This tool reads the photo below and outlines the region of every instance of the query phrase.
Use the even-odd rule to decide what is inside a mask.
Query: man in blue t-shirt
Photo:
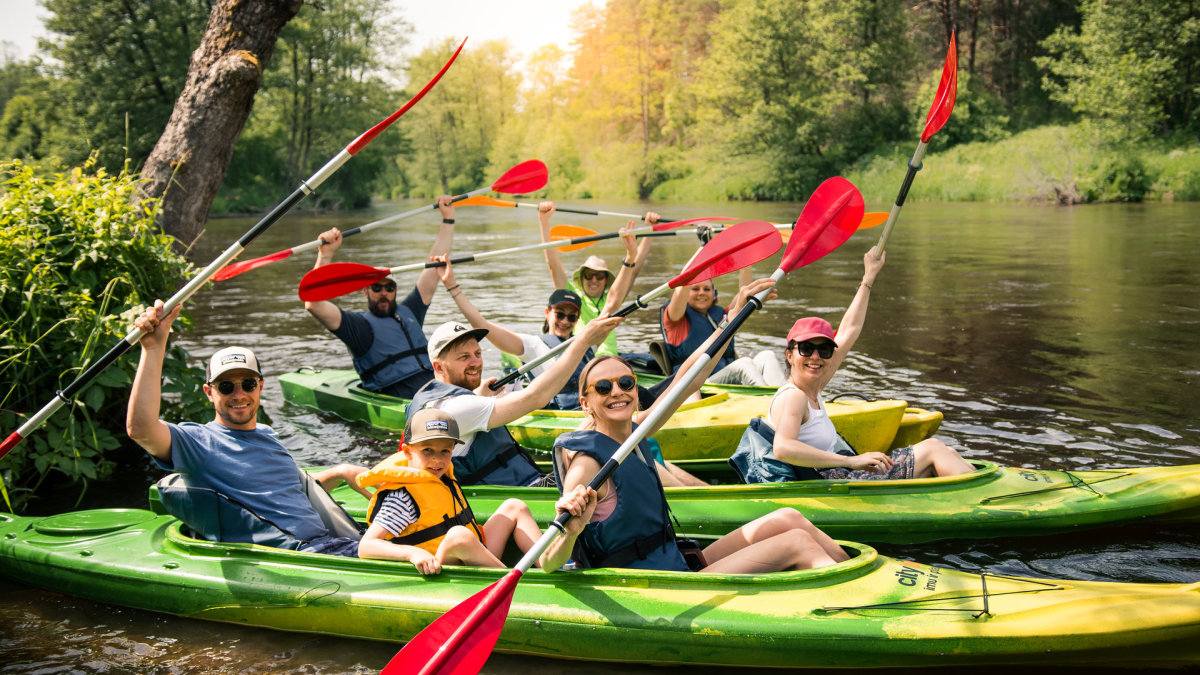
[[[262,540],[254,535],[268,527],[295,541],[299,550],[356,557],[357,540],[332,536],[308,498],[299,467],[269,427],[256,424],[263,380],[257,357],[245,347],[227,347],[216,352],[209,361],[204,391],[215,408],[215,420],[202,425],[193,423],[171,424],[160,419],[162,366],[171,325],[178,316],[180,307],[164,314],[161,300],[136,319],[135,326],[145,334],[140,341],[142,350],[129,401],[126,433],[152,456],[158,467],[185,475],[190,486],[217,492],[257,516],[249,520],[256,525],[224,525],[220,533],[203,533],[228,542],[249,542]],[[343,480],[358,489],[353,479],[367,468],[344,463],[313,475],[327,491]]]
[[[408,398],[433,378],[433,370],[427,354],[427,340],[423,332],[423,324],[427,310],[438,284],[438,268],[428,268],[421,273],[414,288],[401,302],[397,302],[397,283],[391,276],[364,289],[367,305],[367,311],[349,312],[329,301],[305,302],[305,309],[323,325],[346,344],[362,381],[362,387],[370,391]],[[430,251],[430,257],[448,255],[452,244],[455,210],[450,196],[442,196],[436,201],[442,216],[442,225]],[[321,234],[315,268],[331,263],[334,253],[342,244],[342,235],[336,227]]]

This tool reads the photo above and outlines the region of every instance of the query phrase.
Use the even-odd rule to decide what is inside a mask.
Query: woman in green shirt
[[[589,256],[581,266],[568,278],[556,249],[545,249],[545,257],[556,289],[569,289],[578,294],[582,301],[581,314],[575,330],[577,334],[589,321],[603,314],[615,312],[622,304],[643,266],[650,247],[651,238],[644,238],[637,245],[633,234],[622,234],[621,239],[627,249],[618,274],[614,275],[603,260],[597,256]],[[555,204],[549,200],[539,203],[539,219],[542,241],[550,241],[550,219],[555,211]],[[618,355],[616,335],[614,330],[596,350],[596,355]],[[644,219],[647,224],[658,223],[659,215],[654,212],[647,212]],[[632,228],[636,222],[630,221],[622,231]]]

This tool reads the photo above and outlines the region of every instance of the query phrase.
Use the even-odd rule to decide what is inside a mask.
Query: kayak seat
[[[252,543],[295,551],[307,544],[236,499],[212,489],[188,484],[186,476],[173,472],[159,480],[155,485],[160,503],[166,512],[180,520],[196,538],[231,543]],[[306,472],[300,471],[302,481],[311,504],[333,536],[348,537],[357,540],[361,538],[362,528]]]

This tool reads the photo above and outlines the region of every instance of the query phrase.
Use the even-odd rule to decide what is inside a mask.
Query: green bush
[[[125,170],[114,177],[90,162],[65,174],[41,175],[33,166],[14,160],[0,165],[0,319],[0,428],[5,438],[128,332],[134,318],[154,299],[168,297],[192,269],[189,263],[171,248],[175,239],[159,232],[153,224],[157,202],[138,198],[137,180]],[[136,354],[118,359],[82,390],[71,410],[60,410],[0,462],[0,488],[9,509],[19,508],[54,474],[79,488],[80,498],[90,480],[104,477],[114,464],[105,455],[118,448],[124,438],[125,407],[137,360]],[[165,416],[191,418],[204,409],[201,372],[188,367],[187,353],[175,346],[164,365]],[[186,317],[175,325],[186,326]]]

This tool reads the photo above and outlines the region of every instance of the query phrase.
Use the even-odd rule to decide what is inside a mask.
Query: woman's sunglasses
[[[234,380],[222,380],[216,383],[216,389],[222,395],[227,396],[233,393],[237,384]],[[255,391],[258,386],[258,379],[253,377],[248,377],[241,380],[240,384],[243,391],[247,393]]]
[[[576,322],[579,318],[579,314],[569,314],[554,310],[554,314],[558,320],[564,320],[568,322],[572,323]]]
[[[799,354],[804,357],[810,357],[815,351],[822,359],[828,359],[832,357],[836,349],[836,344],[828,341],[819,343],[815,343],[808,341],[801,341],[803,342],[793,343]]]
[[[601,379],[597,380],[587,387],[584,392],[585,396],[590,391],[594,389],[596,393],[602,396],[607,396],[613,393],[614,383],[623,391],[628,392],[634,390],[636,386],[636,376],[628,374],[615,378]]]
[[[585,280],[590,281],[605,280],[607,276],[606,272],[596,271],[585,271],[581,273],[581,277]]]
[[[377,293],[385,291],[390,293],[396,291],[397,286],[395,282],[390,281],[382,283],[375,283],[370,286],[371,291]]]

